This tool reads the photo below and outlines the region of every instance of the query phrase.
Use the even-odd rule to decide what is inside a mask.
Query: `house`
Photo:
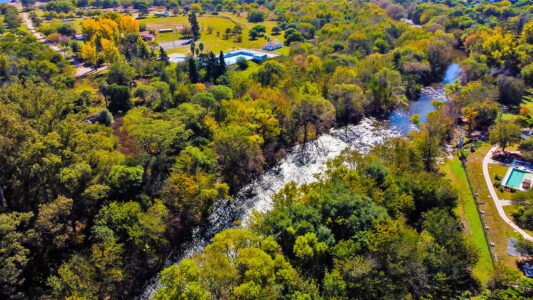
[[[141,33],[140,31],[140,36],[143,40],[143,41],[147,42],[145,41],[151,41],[155,40],[155,35],[148,31],[142,31]]]
[[[283,47],[283,44],[279,42],[269,41],[263,45],[262,48],[264,50],[271,51],[275,51],[273,50],[279,49]]]
[[[160,13],[158,12],[154,13],[154,16],[157,17],[169,17],[169,11],[167,10],[166,9],[164,13]]]
[[[85,40],[85,38],[83,34],[75,34],[74,39],[75,37],[75,40],[81,41]]]

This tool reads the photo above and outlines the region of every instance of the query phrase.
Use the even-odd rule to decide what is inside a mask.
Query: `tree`
[[[101,40],[102,50],[106,61],[111,64],[118,60],[119,56],[118,48],[114,45],[112,41],[102,38]]]
[[[234,191],[244,183],[249,180],[251,174],[257,174],[261,172],[265,163],[260,146],[261,140],[258,136],[253,134],[248,128],[237,125],[230,125],[226,127],[218,129],[215,133],[213,138],[214,142],[214,147],[218,157],[221,168],[221,173],[224,175],[231,190]]]
[[[361,89],[356,85],[348,84],[334,85],[330,92],[332,103],[335,107],[337,123],[347,127],[350,123],[355,123],[362,119],[364,114],[362,105],[365,101],[364,95]]]
[[[295,102],[293,110],[293,117],[297,126],[302,128],[303,140],[304,145],[309,140],[310,134],[310,129],[313,129],[313,133],[312,138],[321,133],[332,125],[335,117],[333,105],[328,101],[320,97],[309,95],[303,95]]]
[[[494,128],[490,131],[490,142],[495,145],[497,142],[504,152],[506,147],[520,142],[521,138],[521,128],[516,124],[512,122],[508,121],[503,121],[497,124],[496,124]]]
[[[125,112],[131,108],[132,104],[130,100],[131,95],[130,91],[128,87],[115,84],[108,86],[107,94],[109,98],[109,108],[108,106],[109,111],[115,114],[120,111]]]
[[[27,265],[30,260],[30,251],[27,245],[35,238],[35,234],[33,230],[29,229],[29,222],[33,215],[31,212],[24,213],[14,212],[9,213],[4,213],[0,214],[0,250],[2,254],[0,257],[0,285],[2,288],[0,294],[7,299],[14,297],[24,298],[24,291],[21,287],[25,280],[22,274]]]
[[[111,84],[115,84],[124,86],[128,86],[132,80],[134,71],[128,64],[116,62],[111,65],[108,72],[107,77],[107,82]]]
[[[250,41],[251,40],[256,40],[260,35],[255,29],[251,29],[249,32]]]
[[[188,19],[191,26],[191,30],[193,35],[193,40],[195,41],[199,40],[200,36],[200,28],[197,19],[196,14],[193,10],[189,15]]]
[[[197,69],[195,60],[191,57],[188,60],[188,67],[189,79],[191,83],[195,83],[199,82],[199,75]]]
[[[225,74],[227,70],[225,60],[223,51],[220,51],[219,56],[219,68],[218,75],[221,76]]]
[[[285,66],[275,61],[267,61],[252,75],[254,79],[260,83],[264,86],[272,86],[276,84],[283,76],[285,72]]]
[[[83,59],[89,63],[94,65],[96,62],[97,56],[96,52],[96,48],[92,46],[92,43],[88,42],[86,42],[83,46],[81,51],[81,55]]]
[[[161,46],[160,48],[160,53],[159,60],[163,62],[167,65],[169,65],[170,61],[169,63],[169,58],[167,54],[163,48]]]
[[[257,39],[257,37],[261,37],[266,33],[266,29],[265,26],[261,25],[257,25],[253,27],[249,32],[250,39],[253,40]]]
[[[252,10],[248,15],[247,18],[249,22],[254,23],[263,22],[264,20],[265,15],[264,12],[256,10]]]
[[[116,165],[112,167],[106,180],[107,185],[111,188],[110,198],[118,200],[134,199],[138,194],[140,190],[144,173],[144,169],[140,166],[131,167],[120,165]]]

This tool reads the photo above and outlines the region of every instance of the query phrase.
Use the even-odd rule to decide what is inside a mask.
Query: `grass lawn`
[[[507,109],[503,115],[502,116],[502,120],[510,120],[516,118],[519,114],[519,109],[522,108],[527,108],[530,113],[530,117],[533,113],[533,101],[522,101],[520,108],[516,107]]]
[[[198,21],[200,28],[201,37],[198,45],[201,41],[204,45],[204,52],[212,51],[216,53],[222,51],[227,52],[241,48],[260,48],[267,40],[267,36],[269,36],[273,27],[276,26],[276,22],[271,21],[267,21],[259,23],[250,23],[245,19],[234,15],[230,13],[225,12],[218,15],[207,15],[198,17]],[[175,16],[173,17],[162,17],[156,18],[152,17],[140,20],[144,24],[150,29],[175,28],[179,28],[189,25],[188,16]],[[226,29],[233,29],[237,24],[243,27],[241,43],[233,41],[233,36],[228,39],[222,39]],[[249,30],[257,25],[261,25],[265,26],[267,32],[265,37],[259,38],[253,41],[249,40]],[[156,42],[166,42],[176,40],[182,38],[178,31],[170,33],[163,33],[157,34]],[[190,51],[190,46],[186,46],[180,48],[169,50],[168,53],[175,53],[188,54]],[[283,32],[278,36],[271,36],[273,40],[283,41]],[[210,26],[212,30],[210,35],[208,30]]]
[[[465,230],[468,237],[471,241],[479,250],[479,260],[473,271],[474,276],[480,280],[483,285],[485,285],[494,273],[494,269],[491,257],[483,231],[482,226],[476,207],[474,200],[467,183],[465,174],[461,164],[458,160],[449,160],[442,168],[459,192],[459,202],[456,211],[457,215],[462,219],[465,226]]]
[[[495,244],[493,250],[498,260],[504,263],[504,265],[517,270],[516,262],[517,258],[507,255],[507,249],[508,237],[516,237],[518,236],[501,218],[498,213],[492,198],[490,198],[488,189],[486,185],[482,171],[482,162],[484,157],[492,146],[488,144],[484,144],[483,146],[477,148],[476,152],[469,155],[466,163],[472,182],[478,193],[478,202],[484,202],[485,204],[481,205],[480,209],[484,211],[484,216],[486,224],[490,229],[488,232],[490,241]]]
[[[509,167],[497,164],[490,164],[488,165],[489,173],[490,177],[493,183],[495,182],[495,175],[497,175],[500,177],[500,181],[502,181]],[[511,192],[505,190],[502,192],[498,189],[495,188],[499,198],[503,200],[510,200],[512,195]]]
[[[514,219],[512,216],[512,214],[516,212],[518,208],[516,205],[508,205],[503,207],[506,214],[510,219],[514,221]],[[523,230],[527,233],[531,235],[533,235],[533,231],[527,229],[522,227]]]

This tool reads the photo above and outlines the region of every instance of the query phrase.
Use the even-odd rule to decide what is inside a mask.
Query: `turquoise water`
[[[521,188],[522,182],[526,173],[528,172],[517,169],[513,168],[509,177],[507,181],[506,186],[509,186],[515,188]]]

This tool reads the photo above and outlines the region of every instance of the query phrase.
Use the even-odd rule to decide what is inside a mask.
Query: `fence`
[[[493,265],[497,258],[494,253],[492,247],[483,215],[479,207],[481,204],[477,202],[478,195],[472,183],[466,164],[466,157],[462,151],[462,146],[457,150],[457,154],[461,162],[471,193],[474,199],[478,215],[480,219],[482,226],[483,231],[488,248],[490,254],[492,259]]]

